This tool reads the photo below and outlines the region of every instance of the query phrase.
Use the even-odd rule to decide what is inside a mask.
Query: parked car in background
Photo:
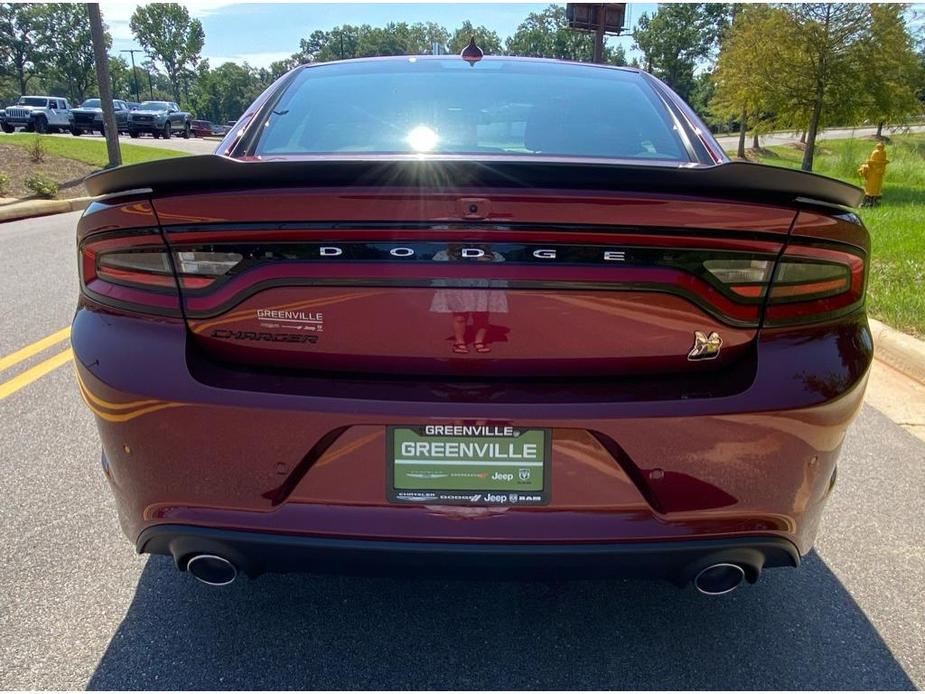
[[[132,102],[129,101],[125,102],[127,106],[130,111],[134,111],[138,109],[140,107],[140,103],[138,102]]]
[[[104,136],[105,132],[101,102],[100,98],[91,98],[84,101],[79,107],[72,109],[73,121],[71,132],[75,136],[96,131]],[[115,118],[118,132],[128,132],[128,123],[129,109],[125,101],[113,99],[113,105]]]
[[[213,136],[215,126],[210,121],[200,120],[191,120],[191,134],[197,137]]]
[[[699,117],[665,84],[642,70],[539,59],[420,56],[351,60],[296,68],[254,103],[212,155],[168,159],[95,173],[84,182],[90,195],[107,195],[87,208],[77,227],[81,292],[71,335],[78,385],[101,433],[102,466],[116,501],[121,527],[139,552],[171,554],[177,567],[215,586],[270,570],[405,572],[417,575],[660,576],[716,595],[757,580],[766,567],[796,567],[811,549],[832,488],[846,431],[861,408],[874,348],[864,305],[871,239],[856,213],[863,191],[841,181],[791,169],[730,160]]]
[[[6,115],[1,127],[5,133],[12,133],[17,128],[22,128],[27,131],[41,133],[51,133],[71,130],[73,118],[68,100],[60,97],[40,96],[21,96],[15,105],[6,108]]]
[[[3,125],[5,124],[6,120],[6,109],[4,108],[0,108],[0,129],[3,129]]]
[[[155,138],[170,138],[172,134],[178,134],[185,138],[189,138],[191,134],[191,114],[181,111],[179,107],[175,102],[159,101],[145,101],[140,104],[138,109],[129,113],[128,118],[128,130],[130,137],[136,138],[142,133],[149,133]]]

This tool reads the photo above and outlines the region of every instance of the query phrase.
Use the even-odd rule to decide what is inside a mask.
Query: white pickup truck
[[[70,105],[67,99],[59,97],[37,96],[21,96],[15,105],[6,108],[2,126],[3,132],[12,133],[17,128],[40,133],[70,131],[73,123],[73,118]]]

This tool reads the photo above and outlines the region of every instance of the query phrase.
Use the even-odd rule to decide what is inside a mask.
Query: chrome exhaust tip
[[[238,573],[236,567],[225,558],[208,554],[200,554],[192,557],[187,563],[186,569],[198,580],[208,585],[215,586],[223,586],[231,584],[236,578]]]
[[[721,595],[729,593],[738,588],[746,577],[743,568],[737,564],[725,563],[717,563],[702,569],[695,577],[693,583],[699,592],[706,595]]]

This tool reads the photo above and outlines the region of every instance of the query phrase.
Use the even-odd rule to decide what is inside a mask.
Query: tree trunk
[[[28,80],[25,76],[25,71],[24,67],[20,65],[21,66],[17,66],[17,78],[19,85],[20,95],[24,95],[28,93],[27,88],[27,84]]]
[[[746,131],[747,119],[747,113],[745,109],[743,109],[741,114],[739,126],[739,133],[737,153],[737,157],[741,159],[746,159],[745,148]]]
[[[760,149],[759,137],[756,128],[753,132],[753,138],[752,147],[755,151]]]
[[[119,134],[117,128],[114,112],[105,36],[99,7],[99,3],[86,3],[90,21],[91,38],[94,52],[97,82],[103,115],[109,162],[110,167],[120,166],[122,162],[118,138]]]
[[[801,133],[800,139],[800,143],[805,144],[806,142],[807,133],[804,129]]]
[[[804,171],[812,171],[814,158],[815,143],[817,135],[822,106],[822,101],[821,94],[818,93],[821,90],[817,90],[817,96],[814,104],[810,122],[807,132],[806,145],[804,150],[801,168]]]
[[[884,124],[884,122],[879,120],[877,128],[876,136],[877,140],[882,139],[882,132]]]

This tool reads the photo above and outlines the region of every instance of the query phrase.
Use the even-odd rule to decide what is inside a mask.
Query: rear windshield
[[[457,57],[444,59],[413,59],[338,63],[301,69],[274,108],[256,146],[256,154],[389,153],[513,154],[690,161],[669,113],[644,79],[638,73],[571,64],[486,59],[473,66]]]
[[[147,101],[140,104],[139,110],[164,111],[168,110],[168,106],[167,102],[155,101]]]

